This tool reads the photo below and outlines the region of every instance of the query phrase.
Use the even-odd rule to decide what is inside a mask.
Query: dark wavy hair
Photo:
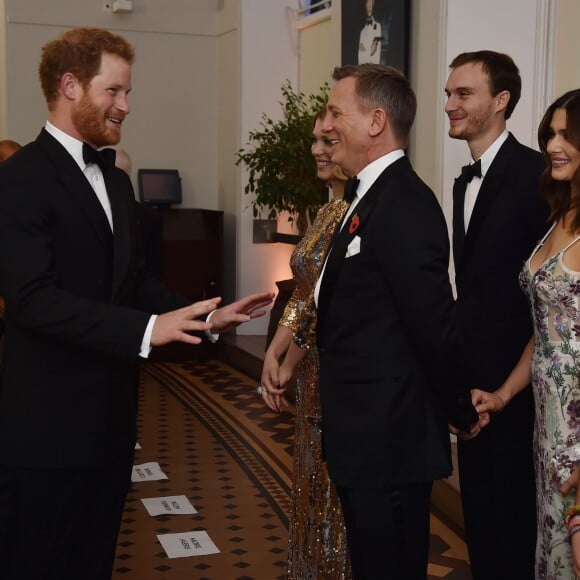
[[[49,108],[57,99],[61,77],[67,72],[75,75],[85,89],[98,72],[101,64],[101,58],[103,53],[119,56],[131,65],[134,59],[134,49],[123,37],[113,34],[106,30],[97,28],[76,28],[66,32],[58,38],[48,43],[43,47],[41,61],[39,67],[39,73],[42,89]]]
[[[505,119],[509,119],[519,100],[521,95],[521,79],[518,67],[510,56],[506,54],[488,50],[482,50],[480,51],[468,52],[462,53],[455,57],[451,63],[449,68],[453,69],[466,64],[477,63],[481,63],[483,71],[488,75],[489,79],[490,92],[494,97],[501,92],[505,90],[510,93],[510,98],[505,110]]]
[[[571,225],[574,231],[580,231],[580,214],[578,210],[580,200],[572,198],[570,185],[574,184],[577,191],[580,191],[580,169],[576,171],[571,181],[556,181],[551,174],[551,160],[547,151],[548,143],[554,134],[551,127],[552,118],[556,109],[563,109],[566,113],[566,129],[567,135],[566,140],[580,153],[580,89],[576,89],[566,93],[560,97],[549,106],[540,123],[538,131],[538,141],[540,149],[548,165],[540,177],[540,191],[550,208],[550,221],[557,221],[563,218],[570,210],[575,210]]]

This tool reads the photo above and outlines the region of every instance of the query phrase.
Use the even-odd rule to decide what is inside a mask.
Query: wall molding
[[[447,116],[442,110],[440,115],[437,117],[436,128],[436,142],[438,145],[435,149],[434,153],[435,159],[435,169],[434,182],[437,184],[440,203],[443,205],[443,198],[445,194],[444,171],[444,153],[445,145],[444,141],[447,136],[446,126],[448,122]],[[439,32],[438,53],[438,65],[439,77],[442,81],[441,87],[444,87],[447,77],[448,68],[447,57],[447,42],[448,0],[440,0],[439,17],[438,28]]]
[[[537,38],[535,54],[535,77],[533,103],[533,123],[537,126],[545,111],[554,98],[556,66],[555,68],[557,23],[557,2],[553,0],[547,0],[537,3]]]

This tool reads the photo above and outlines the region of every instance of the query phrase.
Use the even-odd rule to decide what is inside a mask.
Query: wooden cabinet
[[[170,290],[184,296],[193,302],[223,294],[223,212],[219,211],[198,209],[159,209],[144,207],[142,211],[142,227],[147,233],[143,235],[146,239],[148,260],[151,269]],[[155,361],[182,360],[201,358],[219,357],[221,352],[221,340],[216,345],[205,342],[195,346],[176,343],[153,349],[151,358]]]
[[[194,302],[223,294],[223,212],[219,211],[196,209],[169,209],[160,211],[162,216],[162,240],[160,261],[161,271],[161,279],[171,291],[178,292]]]

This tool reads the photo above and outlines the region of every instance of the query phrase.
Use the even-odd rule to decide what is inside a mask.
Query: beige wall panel
[[[580,23],[580,0],[558,0],[557,4],[556,29],[555,80],[555,98],[568,90],[580,88],[580,65],[579,61],[580,49],[580,36],[577,31]]]

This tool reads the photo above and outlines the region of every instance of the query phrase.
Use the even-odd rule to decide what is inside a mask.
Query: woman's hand
[[[291,379],[293,375],[293,371],[292,367],[288,364],[286,358],[280,367],[278,376],[279,380],[279,385],[285,388],[287,384]]]
[[[270,386],[262,385],[262,397],[267,406],[273,411],[278,413],[280,412],[289,406],[288,402],[284,395],[286,390],[285,388],[279,388]]]
[[[505,402],[501,396],[499,395],[497,391],[493,392],[489,392],[478,389],[472,389],[472,403],[478,413],[481,417],[488,413],[500,413],[505,407]]]
[[[478,421],[471,426],[469,432],[461,431],[452,425],[449,425],[449,430],[459,438],[463,440],[469,440],[475,438],[491,421],[490,413],[496,413],[502,411],[505,406],[503,399],[495,392],[489,392],[478,389],[471,389],[472,400],[472,404],[478,413]]]
[[[578,487],[578,484],[580,476],[580,467],[576,467],[572,472],[571,476],[564,483],[560,489],[560,492],[563,497],[565,497],[572,491],[576,491]]]
[[[268,388],[273,388],[279,384],[278,373],[279,375],[279,362],[275,355],[268,349],[265,354],[261,378],[261,386]]]
[[[272,352],[267,351],[265,356],[261,380],[262,393],[262,397],[267,406],[273,411],[278,413],[289,406],[284,394],[285,388],[281,388],[280,373],[281,368],[277,359]]]

